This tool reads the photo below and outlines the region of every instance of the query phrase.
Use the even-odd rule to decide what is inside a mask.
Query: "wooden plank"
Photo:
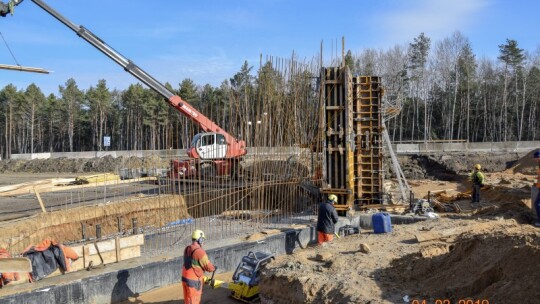
[[[31,262],[28,258],[22,257],[18,258],[4,258],[0,259],[0,273],[13,272],[30,272],[32,271],[32,267]]]
[[[37,198],[43,212],[44,213],[46,213],[46,210],[43,202],[39,193],[35,188],[35,186],[33,190]]]
[[[443,204],[436,199],[432,198],[431,201],[431,202],[434,206],[434,209],[439,212],[445,212],[446,210],[446,209]]]
[[[81,261],[81,259],[74,261],[71,266],[72,271],[82,270],[87,268],[91,260],[93,266],[98,266],[102,263],[99,255],[95,255],[91,255],[87,257],[86,262]],[[124,248],[120,250],[120,260],[124,260],[139,257],[141,253],[141,249],[139,245],[134,247]],[[104,263],[107,264],[116,263],[117,260],[116,255],[116,251],[108,251],[110,252],[101,253]]]
[[[144,245],[144,235],[142,234],[136,234],[138,235],[133,235],[128,237],[120,238],[120,248],[125,248],[129,247],[140,246]]]
[[[142,233],[137,235],[130,236],[128,237],[120,238],[119,242],[120,244],[120,248],[125,248],[129,247],[140,246],[144,244],[144,236]],[[97,243],[100,252],[102,253],[112,251],[116,251],[115,239],[111,239],[103,241]],[[83,246],[75,246],[71,248],[80,256],[84,255],[82,251]],[[89,255],[93,255],[97,254],[97,252],[93,245],[89,247]]]
[[[430,193],[433,194],[438,193],[452,191],[456,191],[457,193],[457,190],[455,189],[441,189],[437,190],[431,190]]]
[[[12,65],[0,64],[0,69],[27,72],[40,73],[45,74],[49,74],[49,71],[46,70],[42,68],[30,67],[26,67],[18,65]]]
[[[82,260],[83,266],[82,266],[83,268],[88,266],[90,261],[89,258],[90,254],[89,251],[90,249],[89,245],[84,245],[86,246],[82,246],[83,255],[82,253],[83,258]]]
[[[120,262],[121,261],[120,248],[121,250],[120,242],[120,238],[117,236],[115,239],[116,256],[116,262]]]

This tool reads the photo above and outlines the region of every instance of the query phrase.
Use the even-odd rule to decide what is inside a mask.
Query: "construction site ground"
[[[312,246],[305,249],[297,249],[293,254],[280,256],[265,270],[261,285],[262,303],[424,303],[466,303],[468,299],[480,303],[536,303],[540,295],[540,290],[537,286],[540,279],[540,249],[540,229],[531,226],[532,214],[530,207],[530,189],[535,179],[533,163],[526,157],[509,162],[503,157],[493,165],[497,167],[486,171],[487,186],[482,193],[482,202],[474,207],[470,206],[470,198],[462,194],[470,188],[466,177],[469,167],[461,164],[463,169],[448,173],[448,160],[442,161],[436,169],[446,168],[446,174],[453,174],[453,181],[439,180],[430,175],[426,167],[410,171],[421,172],[426,178],[408,180],[417,198],[426,196],[429,190],[440,201],[448,200],[459,207],[459,211],[437,212],[440,218],[403,225],[394,225],[392,233],[374,234],[371,229],[362,229],[361,234],[344,237],[322,247]],[[144,293],[123,303],[173,303],[181,298],[181,285],[175,284]],[[203,303],[234,303],[225,289],[204,290]],[[4,172],[0,177],[10,183],[24,175]],[[225,280],[231,277],[230,272],[219,276]],[[59,177],[57,172],[48,177]]]
[[[179,303],[183,299],[182,284],[175,284],[165,287],[156,289],[140,295],[136,297],[133,297],[128,300],[117,303],[120,304],[136,303],[171,304]],[[240,302],[230,297],[230,290],[223,288],[218,288],[214,289],[207,285],[203,289],[203,297],[201,303],[204,304],[236,304]],[[232,272],[215,274],[215,279],[227,282],[231,282]]]
[[[491,188],[484,191],[484,198],[481,204],[472,208],[468,199],[455,201],[461,208],[461,213],[439,213],[440,218],[406,225],[394,225],[391,233],[375,234],[369,229],[362,230],[360,234],[344,237],[322,247],[312,246],[306,249],[297,249],[294,254],[281,256],[266,269],[261,289],[263,303],[408,303],[434,303],[438,300],[456,303],[472,300],[481,303],[536,303],[540,293],[536,283],[540,278],[540,264],[535,262],[540,258],[540,230],[530,225],[531,212],[526,205],[532,176],[505,172],[486,174]],[[461,183],[429,180],[410,180],[417,198],[442,189],[451,194],[467,187]],[[137,303],[170,303],[179,298],[180,284],[149,292],[140,296]],[[229,299],[227,291],[207,289],[203,297],[203,303],[228,303]],[[221,278],[231,278],[229,273]]]

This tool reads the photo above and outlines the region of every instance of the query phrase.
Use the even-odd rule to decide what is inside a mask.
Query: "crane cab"
[[[200,133],[195,135],[192,141],[188,150],[189,157],[204,159],[203,160],[219,159],[223,159],[226,157],[227,151],[228,146],[224,135],[219,133],[208,132],[210,133]]]

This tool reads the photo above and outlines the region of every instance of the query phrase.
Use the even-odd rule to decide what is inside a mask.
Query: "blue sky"
[[[236,73],[245,60],[257,68],[260,54],[286,58],[290,57],[293,51],[301,58],[311,59],[319,53],[321,40],[324,44],[324,57],[328,59],[336,53],[336,45],[341,46],[341,36],[346,38],[346,48],[356,53],[365,48],[384,49],[400,44],[406,45],[422,31],[435,42],[449,36],[457,30],[469,38],[478,57],[485,56],[495,58],[498,53],[498,45],[505,43],[507,38],[516,39],[520,47],[532,52],[540,43],[537,32],[540,27],[540,2],[517,0],[390,0],[364,1],[326,0],[217,0],[195,1],[167,0],[154,1],[128,0],[44,0],[51,6],[74,23],[88,28],[114,48],[163,83],[170,82],[175,88],[186,77],[200,85],[209,84],[216,86]],[[15,15],[0,19],[0,30],[21,65],[44,68],[53,72],[47,75],[0,70],[0,89],[11,82],[19,89],[24,89],[34,82],[46,93],[58,94],[58,86],[64,84],[68,78],[75,78],[81,90],[96,85],[99,79],[106,79],[109,88],[124,89],[136,79],[29,0],[25,0],[15,11]],[[0,40],[0,64],[16,64],[4,43]]]

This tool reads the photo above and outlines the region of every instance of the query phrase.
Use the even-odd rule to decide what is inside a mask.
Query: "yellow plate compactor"
[[[232,282],[228,283],[220,280],[214,280],[214,276],[215,272],[213,273],[211,278],[206,278],[205,282],[213,288],[227,288],[231,290],[231,296],[235,299],[239,300],[243,302],[249,303],[257,299],[259,295],[260,270],[272,260],[275,259],[274,255],[262,252],[250,252],[242,258],[233,275]]]

